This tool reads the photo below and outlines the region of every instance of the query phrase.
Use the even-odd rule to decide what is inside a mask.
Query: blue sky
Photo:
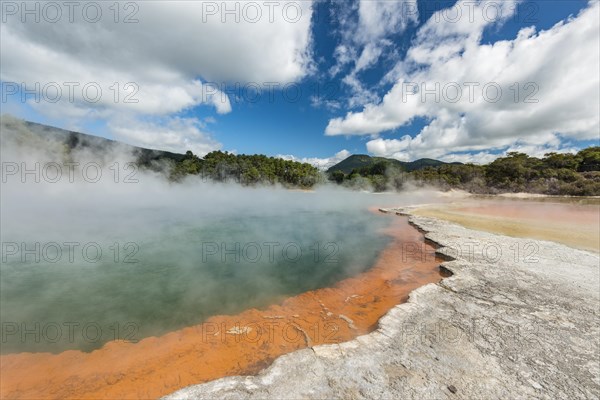
[[[23,103],[18,92],[2,99],[3,111],[28,119],[146,146],[184,152],[187,146],[200,153],[216,148],[247,154],[287,155],[309,161],[326,163],[349,154],[362,153],[405,159],[428,157],[462,161],[486,162],[507,151],[518,150],[538,155],[546,151],[569,151],[598,142],[598,115],[573,104],[576,122],[541,126],[555,110],[565,108],[558,102],[561,87],[573,87],[564,77],[578,60],[558,61],[569,57],[566,43],[587,55],[586,48],[599,48],[592,34],[573,40],[579,30],[597,32],[597,22],[580,14],[597,6],[597,2],[578,0],[553,0],[517,2],[506,17],[480,21],[466,21],[466,11],[473,7],[474,19],[484,9],[492,14],[498,2],[473,1],[469,3],[453,1],[416,1],[418,14],[408,8],[371,5],[378,2],[369,0],[367,5],[358,2],[324,1],[308,5],[308,20],[294,25],[288,36],[279,29],[268,30],[251,44],[237,45],[244,35],[230,21],[215,29],[214,43],[205,41],[196,46],[194,37],[187,37],[185,42],[176,42],[177,37],[165,38],[197,56],[186,65],[176,65],[161,75],[180,74],[175,84],[167,79],[160,83],[153,75],[151,85],[180,85],[190,92],[188,81],[213,82],[223,88],[229,103],[226,111],[203,99],[177,105],[166,100],[160,107],[144,106],[133,110],[112,105],[85,104],[76,110],[56,104],[40,104]],[[452,104],[417,105],[403,116],[403,104],[393,105],[393,97],[385,104],[382,99],[403,81],[411,81],[418,77],[431,84],[438,81],[446,65],[466,74],[456,77],[459,83],[471,80],[480,82],[487,71],[482,65],[488,62],[485,46],[514,41],[522,29],[532,26],[536,29],[520,42],[538,49],[529,59],[514,49],[508,52],[497,46],[490,56],[499,58],[488,67],[492,82],[513,72],[520,86],[532,81],[539,86],[539,110],[529,105],[482,105],[478,108],[465,105],[462,109]],[[20,74],[18,60],[26,63],[27,55],[17,54],[13,62],[11,52],[28,41],[60,55],[86,57],[85,43],[57,34],[53,41],[43,37],[44,21],[40,24],[20,23],[12,13],[3,22],[3,48],[2,73],[3,91],[11,82],[62,82],[72,73],[76,82],[79,74],[57,63],[36,71]],[[145,75],[143,58],[133,67],[135,60],[123,60],[123,49],[108,41],[97,45],[108,48],[106,60],[99,60],[93,67],[112,61],[124,65],[110,76],[128,75],[119,82],[136,79],[136,70]],[[592,106],[597,103],[598,60],[579,73],[586,84],[576,88],[581,94],[579,101]],[[149,23],[143,26],[142,17],[153,18],[142,3],[135,32],[163,38],[161,30],[170,28]],[[269,86],[264,82],[273,82],[290,90],[269,90],[256,94],[236,87]],[[235,51],[216,54],[229,64],[214,65],[202,58],[217,57],[211,53],[215,44]],[[290,59],[300,52],[305,55],[297,65],[276,65],[275,56]],[[495,118],[506,118],[505,126],[510,127],[512,112],[515,120],[514,133],[504,133]],[[177,55],[155,52],[153,61],[158,67]],[[441,61],[430,54],[461,46],[459,51],[450,50]],[[462,19],[450,22],[453,10],[462,10]],[[511,91],[508,78],[501,85],[506,96]],[[467,28],[448,35],[462,21]],[[553,34],[543,41],[540,32],[551,30]],[[257,70],[256,79],[247,78],[253,68]],[[507,73],[492,70],[501,63]],[[365,66],[358,67],[360,57],[368,60]],[[573,30],[554,26],[561,21]],[[47,25],[46,29],[57,30],[58,24]],[[47,61],[40,55],[36,62],[43,64]],[[529,75],[519,75],[518,70],[528,70]],[[414,56],[425,49],[427,56]],[[182,131],[182,140],[172,138]],[[145,42],[131,42],[138,46],[146,46]],[[147,54],[140,50],[138,56],[142,58]],[[359,120],[348,118],[350,112]],[[157,133],[144,135],[155,128]],[[132,131],[131,124],[141,127]]]

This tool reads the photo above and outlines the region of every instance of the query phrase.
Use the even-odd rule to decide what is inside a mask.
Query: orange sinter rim
[[[70,350],[58,354],[42,353],[20,353],[0,356],[1,395],[2,399],[61,398],[114,399],[157,398],[187,386],[227,376],[254,374],[270,364],[277,357],[309,346],[344,342],[376,329],[378,321],[392,307],[407,300],[411,291],[428,283],[437,282],[441,279],[439,264],[443,261],[435,257],[435,249],[424,241],[423,235],[410,225],[406,217],[396,217],[385,233],[392,237],[392,242],[384,249],[371,269],[354,277],[338,282],[335,286],[306,292],[264,309],[249,309],[237,315],[223,315],[211,317],[202,324],[174,331],[159,337],[148,337],[137,342],[111,341],[99,349],[88,353],[76,350]]]

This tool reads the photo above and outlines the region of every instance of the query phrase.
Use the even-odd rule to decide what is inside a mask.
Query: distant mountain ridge
[[[382,157],[374,157],[362,154],[356,154],[349,157],[328,169],[327,172],[331,173],[336,171],[340,171],[346,174],[350,174],[353,170],[357,170],[361,168],[370,167],[377,163],[382,162],[401,168],[403,171],[410,172],[420,170],[427,167],[435,167],[443,165],[462,165],[462,163],[456,162],[452,163],[448,163],[437,160],[425,158],[410,162],[406,162]]]

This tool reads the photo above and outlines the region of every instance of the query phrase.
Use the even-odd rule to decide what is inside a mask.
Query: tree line
[[[203,178],[218,182],[236,182],[245,186],[264,184],[274,185],[278,184],[288,187],[307,189],[322,181],[323,177],[318,169],[310,164],[261,155],[239,155],[227,152],[217,151],[210,152],[202,159],[188,150],[182,160],[172,162],[169,176],[172,181],[179,181],[189,175],[197,175]]]
[[[419,186],[431,185],[444,189],[460,189],[479,194],[494,194],[508,192],[525,192],[551,195],[600,196],[600,147],[596,146],[582,150],[575,154],[564,153],[548,153],[542,158],[531,157],[524,153],[512,152],[486,165],[464,164],[448,164],[426,167],[409,173],[391,162],[380,161],[365,167],[354,169],[349,173],[338,171],[331,172],[328,177],[330,181],[346,186],[359,189],[372,189],[376,191],[401,190],[409,183]]]
[[[227,152],[214,151],[201,158],[189,151],[179,159],[170,158],[169,178],[173,181],[179,181],[191,175],[218,182],[236,182],[245,186],[278,184],[290,188],[310,189],[317,185],[328,181],[354,189],[380,192],[405,190],[409,187],[430,185],[443,189],[459,189],[478,194],[493,194],[509,192],[525,192],[551,195],[600,196],[600,147],[596,146],[582,150],[575,154],[563,153],[548,153],[543,158],[531,157],[524,153],[512,152],[486,165],[466,164],[446,164],[410,171],[392,160],[379,159],[371,164],[355,169],[348,173],[338,170],[325,173],[310,164],[261,155],[239,155]]]

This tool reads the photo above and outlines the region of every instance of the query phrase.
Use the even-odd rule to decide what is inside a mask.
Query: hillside
[[[58,148],[69,153],[78,150],[87,150],[96,155],[101,156],[113,151],[118,151],[132,155],[133,160],[139,165],[146,166],[154,161],[163,160],[170,160],[178,163],[184,159],[186,155],[165,151],[143,148],[104,138],[27,121],[23,121],[3,114],[2,119],[2,141],[10,142],[22,148],[47,149],[52,151]]]
[[[35,157],[48,156],[53,160],[62,161],[66,159],[80,159],[100,161],[112,160],[118,157],[124,157],[139,167],[164,174],[172,181],[179,181],[190,175],[198,175],[209,180],[221,182],[236,182],[246,186],[261,184],[273,185],[277,184],[293,188],[310,188],[323,179],[316,167],[309,164],[261,155],[241,155],[218,151],[210,152],[202,158],[195,155],[190,151],[181,154],[132,146],[116,141],[104,138],[21,120],[4,114],[1,120],[1,133],[3,157],[9,154],[8,149],[19,149],[21,154],[35,155]]]
[[[350,174],[354,170],[358,170],[371,167],[378,163],[385,163],[389,166],[395,166],[406,172],[410,172],[422,169],[428,167],[435,167],[449,164],[438,160],[424,158],[410,162],[405,162],[397,160],[380,157],[372,157],[368,155],[353,155],[326,170],[328,173],[332,173],[336,171],[340,171],[346,174]],[[459,165],[462,163],[450,163],[453,165]]]
[[[2,116],[0,136],[3,160],[18,161],[6,158],[11,148],[19,148],[22,155],[39,158],[46,156],[59,161],[97,159],[103,163],[120,157],[135,163],[141,168],[162,174],[171,181],[180,181],[193,174],[215,182],[236,182],[244,186],[263,185],[280,185],[291,188],[311,188],[318,184],[328,181],[354,189],[381,192],[403,190],[407,181],[417,186],[430,185],[443,189],[454,188],[482,194],[526,192],[553,195],[600,196],[600,147],[596,146],[583,149],[576,154],[564,153],[548,153],[542,158],[531,157],[521,153],[510,153],[487,165],[448,163],[431,159],[421,159],[409,162],[365,155],[353,155],[328,169],[326,177],[315,167],[309,164],[261,155],[246,155],[214,151],[200,158],[189,151],[181,154],[132,146],[116,141],[21,120],[8,116]]]
[[[404,162],[378,157],[370,157],[366,155],[357,155],[349,157],[328,170],[328,180],[355,189],[381,191],[402,190],[408,181],[417,186],[430,185],[444,189],[454,188],[481,194],[510,193],[525,192],[552,195],[595,196],[600,195],[600,146],[583,149],[576,154],[566,153],[548,153],[542,158],[531,157],[526,154],[511,152],[487,165],[448,163],[430,159],[422,159],[411,162]]]

